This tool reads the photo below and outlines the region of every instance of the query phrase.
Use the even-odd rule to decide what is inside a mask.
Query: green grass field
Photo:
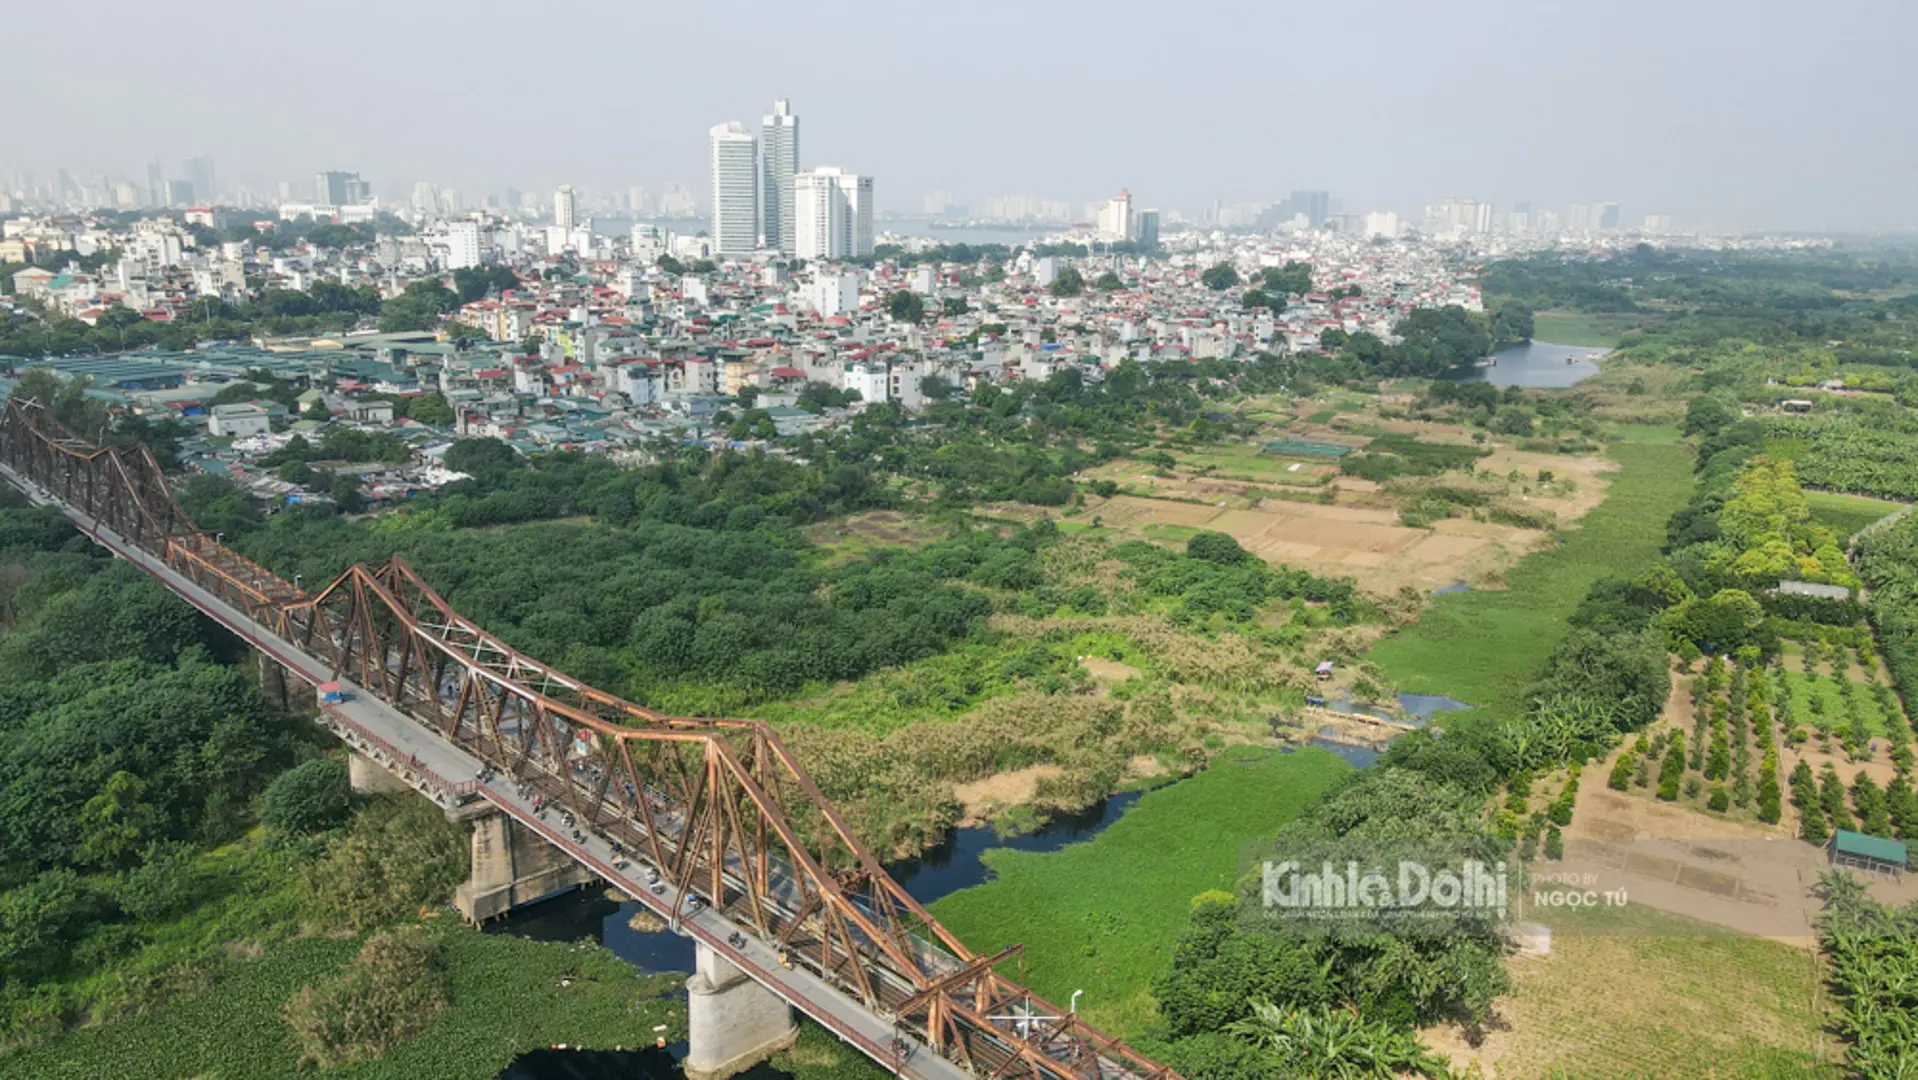
[[[1008,942],[1025,943],[1024,976],[1035,990],[1063,1006],[1074,990],[1087,990],[1079,1006],[1091,1022],[1116,1035],[1135,1036],[1156,1013],[1149,984],[1166,967],[1195,895],[1208,889],[1231,888],[1241,872],[1243,858],[1351,769],[1329,752],[1312,749],[1285,756],[1270,750],[1244,750],[1221,759],[1196,777],[1151,792],[1095,840],[1044,855],[997,849],[985,856],[997,880],[947,896],[932,907],[936,916],[980,952]]]
[[[1311,487],[1324,486],[1327,477],[1303,469],[1293,473],[1292,468],[1302,462],[1308,466],[1336,466],[1336,458],[1298,457],[1264,452],[1256,443],[1208,447],[1204,452],[1179,454],[1178,459],[1182,468],[1193,471],[1209,467],[1214,470],[1213,475],[1227,479],[1239,479],[1261,483]]]
[[[435,928],[444,942],[453,1006],[423,1034],[380,1060],[326,1071],[329,1077],[469,1080],[496,1075],[521,1052],[562,1042],[596,1048],[650,1044],[654,1024],[668,1023],[676,1033],[684,1030],[684,1007],[664,994],[679,977],[647,977],[606,950],[473,932],[446,918]],[[280,942],[201,992],[120,1022],[78,1030],[31,1050],[0,1058],[0,1080],[217,1077],[223,1080],[301,1076],[298,1047],[281,1018],[282,1006],[295,991],[340,970],[355,954],[362,939],[300,938]]]
[[[1629,575],[1652,563],[1663,540],[1667,518],[1683,506],[1693,489],[1691,452],[1676,442],[1634,440],[1613,444],[1608,453],[1622,468],[1610,480],[1604,501],[1564,534],[1557,545],[1524,557],[1506,574],[1507,588],[1437,596],[1412,625],[1382,641],[1368,654],[1395,687],[1404,691],[1447,694],[1478,707],[1510,708],[1566,630],[1565,620],[1597,579],[1608,574]]]
[[[1542,919],[1554,931],[1550,956],[1517,960],[1510,964],[1517,992],[1497,1006],[1510,1027],[1491,1036],[1496,1066],[1486,1074],[1513,1077],[1562,1077],[1568,1080],[1702,1080],[1837,1080],[1843,1049],[1825,1029],[1829,1011],[1817,956],[1780,943],[1733,933],[1634,904],[1625,908],[1553,912]]]
[[[1534,340],[1547,343],[1585,347],[1610,347],[1616,345],[1623,334],[1643,322],[1640,316],[1617,314],[1594,314],[1564,311],[1541,311],[1534,315]]]
[[[1903,504],[1861,496],[1824,492],[1807,491],[1805,495],[1815,520],[1836,532],[1843,538],[1848,538],[1870,524],[1902,508]]]

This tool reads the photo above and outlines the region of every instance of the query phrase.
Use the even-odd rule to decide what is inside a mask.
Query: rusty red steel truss
[[[573,812],[579,825],[616,842],[674,885],[679,898],[693,893],[974,1075],[1052,1080],[1176,1079],[1175,1074],[998,973],[995,966],[1019,952],[1015,946],[985,957],[972,952],[888,875],[768,724],[755,720],[670,717],[593,688],[527,656],[460,615],[399,557],[379,567],[354,565],[317,593],[307,594],[198,529],[179,505],[147,447],[97,447],[65,431],[36,405],[10,399],[0,420],[0,462],[137,545],[255,621],[473,755]]]

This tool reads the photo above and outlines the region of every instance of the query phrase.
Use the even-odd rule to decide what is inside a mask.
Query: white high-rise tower
[[[760,224],[757,193],[756,142],[739,121],[714,126],[710,132],[712,195],[712,221],[711,234],[715,251],[722,255],[750,255],[755,248]]]
[[[557,228],[564,230],[570,230],[574,227],[576,219],[576,198],[574,190],[571,185],[561,185],[556,190],[554,196],[554,223]]]
[[[795,174],[794,182],[795,253],[802,259],[832,259],[870,255],[873,249],[872,208],[872,178],[849,173],[835,167],[820,167]]]
[[[795,224],[793,216],[793,179],[798,170],[799,148],[799,124],[786,99],[775,101],[772,113],[762,118],[761,155],[762,242],[765,246],[787,254],[795,251]]]

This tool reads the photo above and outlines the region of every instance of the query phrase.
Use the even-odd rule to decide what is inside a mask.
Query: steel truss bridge
[[[997,972],[1018,946],[985,956],[972,952],[892,880],[768,724],[757,720],[669,717],[593,688],[519,652],[458,613],[403,561],[353,566],[315,593],[301,590],[195,527],[146,446],[96,446],[68,432],[33,402],[9,400],[0,419],[0,474],[38,503],[56,506],[86,532],[309,681],[347,680],[378,700],[364,704],[413,740],[459,752],[445,760],[490,767],[501,780],[462,786],[516,817],[598,875],[611,880],[884,1065],[917,1077],[1053,1080],[1177,1080],[1177,1075]],[[565,832],[529,813],[533,794],[573,815]],[[931,1049],[907,1057],[881,1031]],[[629,857],[647,870],[647,883],[627,869]]]

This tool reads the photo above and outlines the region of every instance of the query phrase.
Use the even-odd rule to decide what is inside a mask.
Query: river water
[[[1524,388],[1567,388],[1599,372],[1595,359],[1607,350],[1535,341],[1499,351],[1494,356],[1495,363],[1458,372],[1447,377],[1463,381],[1484,381],[1500,387],[1513,386]]]
[[[487,932],[508,933],[540,940],[575,942],[589,937],[646,973],[692,972],[694,961],[694,943],[667,930],[634,930],[630,920],[643,909],[637,901],[610,899],[603,888],[589,887],[525,907],[490,925]],[[953,829],[945,842],[917,857],[887,868],[913,898],[925,904],[992,879],[982,854],[993,847],[1043,853],[1095,837],[1138,801],[1140,792],[1119,793],[1079,813],[1056,816],[1031,833],[1001,836],[989,825]],[[678,1058],[683,1057],[685,1047],[676,1045],[665,1051],[539,1051],[521,1056],[498,1080],[679,1080]],[[764,1065],[746,1074],[747,1080],[788,1080],[785,1074]]]

